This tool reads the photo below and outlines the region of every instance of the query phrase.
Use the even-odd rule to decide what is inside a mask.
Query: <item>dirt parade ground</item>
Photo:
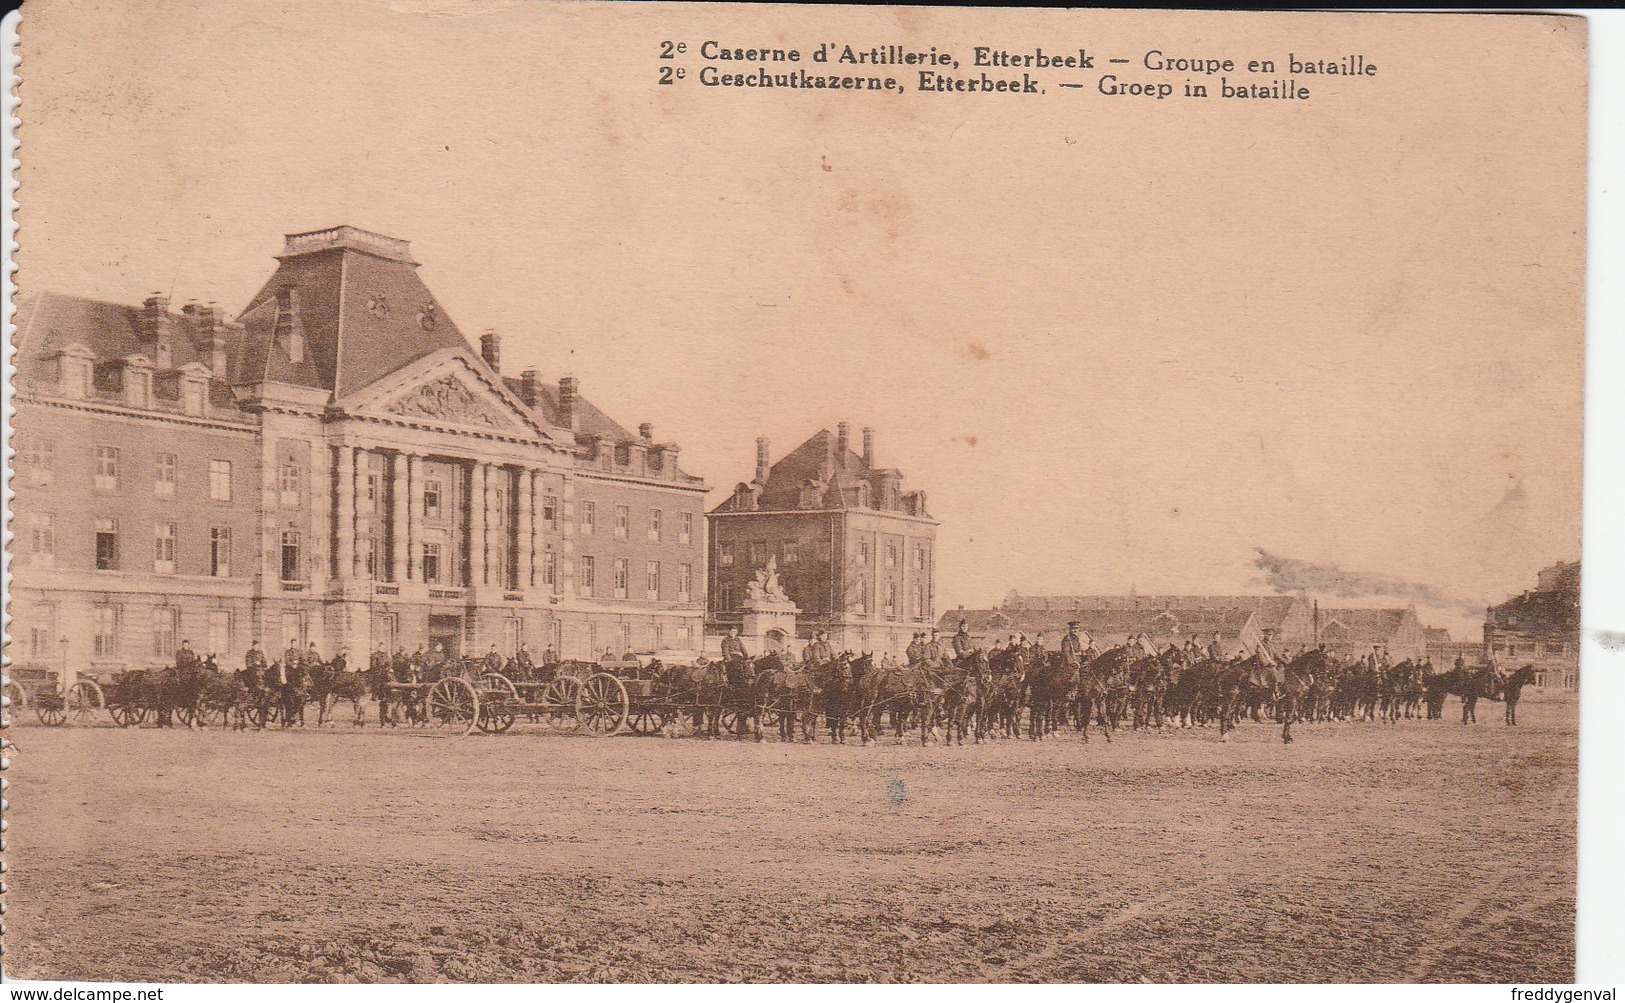
[[[13,977],[148,981],[1393,981],[1570,982],[1575,968],[1577,703],[1534,698],[1523,704],[1518,728],[1501,725],[1499,704],[1480,704],[1480,724],[1432,723],[1302,725],[1288,747],[1270,725],[1246,725],[1224,744],[1213,729],[1120,735],[1115,743],[1005,741],[979,747],[817,745],[514,733],[458,739],[346,726],[256,733],[17,727],[6,965]]]

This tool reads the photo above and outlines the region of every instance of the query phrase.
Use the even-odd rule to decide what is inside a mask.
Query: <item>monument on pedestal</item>
[[[770,556],[766,565],[758,570],[753,581],[747,583],[745,601],[742,605],[741,637],[745,640],[748,650],[764,654],[785,650],[796,634],[796,619],[800,609],[786,595],[778,578],[775,557]]]

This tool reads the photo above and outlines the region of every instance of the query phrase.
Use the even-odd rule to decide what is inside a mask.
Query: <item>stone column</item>
[[[543,510],[539,495],[543,488],[543,477],[541,473],[533,470],[530,477],[530,483],[527,490],[530,500],[534,524],[527,552],[527,557],[531,570],[532,580],[539,586],[544,584],[540,580],[541,555],[545,545],[546,524],[542,522]]]
[[[518,514],[513,538],[518,570],[517,587],[522,590],[533,585],[534,561],[532,546],[533,533],[532,520],[533,509],[532,498],[534,471],[521,468],[516,479]]]
[[[356,448],[353,452],[354,479],[352,483],[352,496],[355,500],[354,508],[355,538],[351,555],[351,577],[360,580],[367,580],[375,575],[368,572],[364,559],[362,542],[366,539],[373,539],[375,570],[382,558],[375,541],[373,516],[377,508],[376,499],[365,503],[367,481],[370,471],[370,454],[365,448]]]
[[[500,510],[510,505],[512,480],[509,470],[502,466],[488,466],[487,514],[488,570],[489,585],[505,589],[509,587],[508,566],[506,558],[505,537],[511,528],[511,520],[505,520],[506,513]]]
[[[341,580],[350,579],[354,574],[355,540],[355,509],[356,505],[354,455],[353,447],[342,445],[338,449],[338,458],[336,484],[336,556],[334,562],[334,576]]]
[[[469,525],[468,585],[477,587],[486,584],[486,530],[489,507],[488,496],[488,465],[481,462],[475,462],[472,466],[470,481],[470,491],[467,505]]]
[[[391,563],[388,576],[391,581],[398,583],[406,580],[409,495],[407,475],[407,454],[396,452],[391,459],[390,530]]]
[[[408,486],[406,496],[406,558],[405,563],[406,579],[421,580],[419,553],[422,533],[423,483],[422,457],[416,454],[407,454],[407,466]]]

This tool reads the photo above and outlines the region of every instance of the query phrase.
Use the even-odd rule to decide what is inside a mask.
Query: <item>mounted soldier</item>
[[[1215,632],[1212,636],[1206,651],[1207,657],[1211,660],[1217,662],[1226,660],[1223,645],[1219,633]]]
[[[180,647],[176,651],[174,657],[175,668],[182,674],[197,669],[199,665],[198,655],[191,650],[189,640],[182,640]]]
[[[822,668],[834,660],[834,653],[831,646],[827,640],[827,632],[818,629],[815,633],[814,641],[807,646],[803,653],[803,663],[813,668]]]
[[[522,679],[530,679],[534,672],[534,664],[525,644],[522,640],[514,657],[514,662],[518,673]]]
[[[738,628],[730,628],[728,634],[723,640],[721,646],[721,654],[724,662],[730,664],[748,662],[750,657],[739,634]]]
[[[967,621],[963,618],[959,620],[957,631],[952,640],[952,645],[955,657],[960,659],[972,650],[974,646],[973,640],[967,628]]]
[[[288,674],[295,671],[301,663],[303,656],[296,642],[290,641],[283,654],[279,664],[278,677],[280,685],[286,685]]]
[[[499,673],[503,666],[503,659],[497,648],[496,644],[492,643],[483,659],[482,666],[485,673]]]
[[[391,666],[391,659],[381,644],[370,656],[369,663],[371,671],[381,677],[389,673]]]
[[[310,672],[320,667],[323,663],[315,642],[310,641],[300,663],[306,672]]]
[[[906,649],[907,664],[911,667],[921,664],[924,660],[924,648],[923,633],[916,631],[912,636],[911,642]]]
[[[1068,669],[1078,669],[1082,667],[1083,657],[1083,652],[1086,646],[1080,635],[1081,625],[1080,621],[1070,621],[1068,625],[1068,632],[1062,639],[1060,651],[1063,663]]]
[[[939,668],[948,664],[950,647],[940,636],[939,631],[934,628],[930,632],[930,638],[925,647],[925,658],[929,667]]]

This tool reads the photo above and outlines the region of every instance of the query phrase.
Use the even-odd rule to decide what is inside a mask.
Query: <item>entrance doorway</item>
[[[429,615],[428,638],[431,652],[438,646],[442,656],[449,658],[461,657],[462,623],[461,617],[453,615]]]

